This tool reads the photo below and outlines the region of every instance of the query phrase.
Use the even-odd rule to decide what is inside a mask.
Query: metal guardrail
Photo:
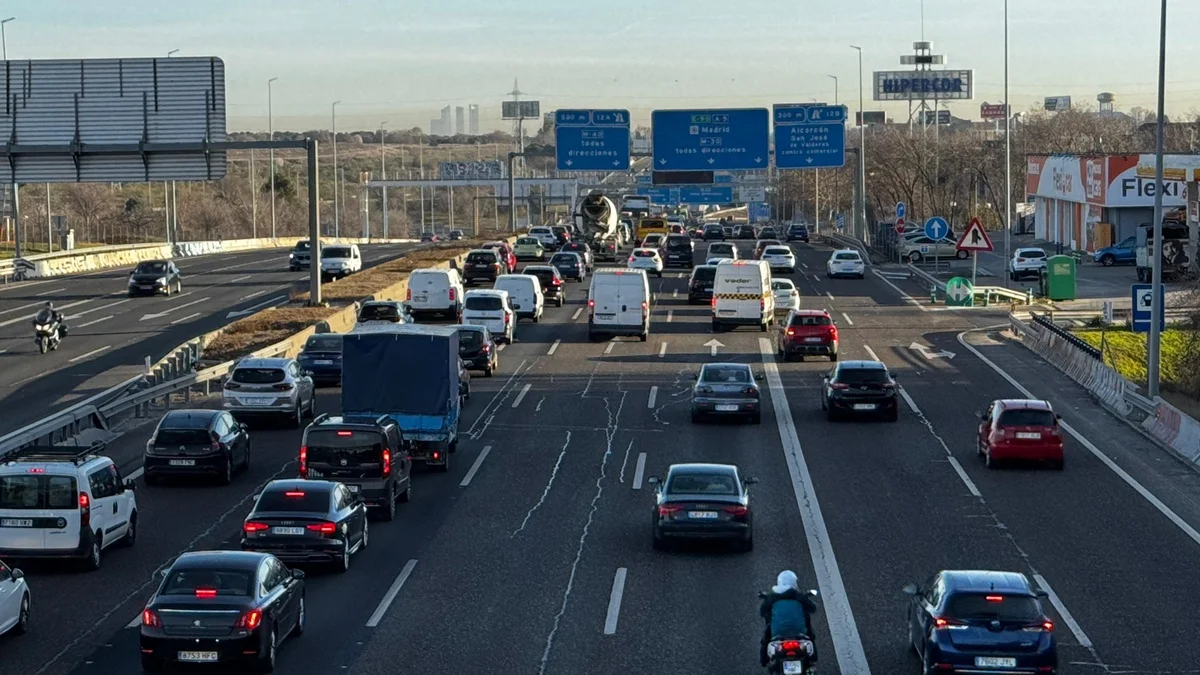
[[[126,396],[129,390],[145,381],[144,375],[138,375],[78,403],[52,416],[38,421],[0,437],[0,459],[19,448],[36,443],[52,445],[91,428],[108,429],[107,421],[98,409],[110,401]]]
[[[1042,328],[1047,329],[1093,358],[1097,360],[1103,361],[1102,355],[1100,350],[1074,335],[1070,332],[1058,326],[1052,321],[1039,314],[1031,314],[1031,320]]]

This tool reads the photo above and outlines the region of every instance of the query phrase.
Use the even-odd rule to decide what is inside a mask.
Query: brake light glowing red
[[[254,534],[260,532],[264,532],[270,528],[267,524],[258,522],[251,521],[244,523],[243,528],[244,534]]]
[[[392,465],[392,459],[390,450],[384,449],[382,455],[382,472],[385,477],[390,476]]]
[[[27,473],[36,474],[43,474],[45,473],[45,469],[43,468],[30,468]]]
[[[412,291],[410,287],[406,292],[406,301],[411,301],[412,299]],[[453,297],[450,298],[453,299]]]
[[[352,437],[354,432],[350,431],[343,430],[338,432],[337,430],[336,435],[340,437]]]
[[[731,514],[736,517],[741,517],[747,515],[749,511],[748,507],[740,505],[725,507],[724,511]]]
[[[658,508],[658,512],[659,516],[668,516],[678,512],[683,509],[680,505],[660,505]]]
[[[796,331],[792,328],[788,328],[786,331],[786,335],[790,336],[794,336]]]
[[[648,302],[644,301],[642,303],[642,307],[643,311],[646,311],[648,308]]]
[[[87,493],[83,492],[79,492],[78,504],[80,509],[86,511],[90,509],[90,498]]]
[[[254,609],[247,612],[240,617],[235,625],[236,628],[247,630],[254,630],[261,624],[262,618],[262,609]]]
[[[215,598],[217,595],[217,589],[213,588],[197,588],[194,592],[196,597],[201,598]]]
[[[285,491],[285,497],[294,498],[300,498],[304,497],[306,493],[302,491]]]
[[[1042,622],[1042,627],[1045,631],[1050,632],[1053,630],[1054,625],[1052,621],[1046,620]]]
[[[800,648],[800,641],[789,640],[787,641],[783,641],[781,645],[781,649],[785,651],[792,652],[798,651]]]
[[[1004,602],[1004,597],[999,595],[989,595],[984,598],[989,602]]]
[[[155,611],[148,608],[142,612],[142,625],[150,627],[162,627],[162,623],[160,618]]]
[[[845,390],[849,388],[849,385],[844,383],[832,383],[830,388],[837,390]]]
[[[440,459],[440,452],[435,451],[432,455],[434,460],[436,460]]]
[[[449,301],[456,301],[457,294],[456,289],[450,287],[449,292]],[[411,299],[411,288],[408,292],[410,301]]]
[[[325,536],[334,534],[337,530],[337,524],[330,522],[318,523],[310,524],[306,526],[306,530],[317,532]]]
[[[302,446],[299,453],[299,474],[301,478],[306,478],[308,470],[307,463],[307,446]]]
[[[587,304],[589,308],[594,308],[595,304],[595,303],[594,299],[589,299]]]

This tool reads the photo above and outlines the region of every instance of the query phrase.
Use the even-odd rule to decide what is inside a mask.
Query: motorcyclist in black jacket
[[[769,662],[767,651],[768,644],[776,637],[795,637],[806,636],[813,644],[812,662],[817,661],[817,650],[812,628],[812,615],[817,609],[816,605],[809,595],[799,590],[797,577],[794,572],[785,570],[778,575],[777,584],[772,588],[770,593],[761,594],[760,616],[765,620],[765,625],[760,654],[761,666],[766,667]]]
[[[65,336],[67,332],[63,314],[56,309],[51,301],[47,301],[43,309],[37,317],[39,321],[45,322],[45,319],[49,319],[49,323],[54,323],[58,324],[60,337]]]

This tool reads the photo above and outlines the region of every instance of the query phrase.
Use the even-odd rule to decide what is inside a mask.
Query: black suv
[[[749,225],[741,225],[734,228],[733,238],[738,239],[757,239],[757,233],[754,227]]]
[[[464,282],[469,285],[481,281],[495,282],[496,278],[501,274],[501,256],[493,249],[477,249],[469,252],[464,263]]]
[[[562,307],[565,302],[564,286],[565,280],[556,267],[545,265],[531,265],[522,269],[521,274],[536,276],[539,280],[546,304],[554,301],[557,307]]]
[[[694,242],[688,235],[672,234],[667,236],[663,248],[665,252],[664,261],[664,267],[679,266],[690,268],[694,266]]]
[[[144,477],[147,485],[156,485],[163,476],[214,476],[221,484],[230,485],[235,470],[248,470],[250,466],[251,443],[246,425],[235,421],[228,412],[204,409],[184,409],[169,411],[162,419],[147,443],[143,459]]]
[[[719,240],[723,241],[726,239],[725,232],[725,228],[719,224],[708,224],[703,227],[702,238],[707,241],[710,240]]]
[[[801,241],[807,243],[809,242],[809,232],[807,226],[798,224],[789,226],[786,235],[786,241]]]
[[[709,304],[712,299],[716,268],[716,265],[701,265],[693,268],[688,287],[688,304]]]
[[[468,370],[483,371],[486,377],[491,377],[499,367],[497,346],[493,337],[488,329],[484,326],[461,324],[453,327],[458,331],[460,357],[463,363],[464,368]]]
[[[385,520],[395,520],[397,501],[408,503],[411,498],[411,469],[410,442],[404,439],[402,432],[394,420],[385,415],[377,418],[332,416],[322,413],[305,429],[299,459],[299,474],[301,478],[336,481],[345,485],[369,507],[377,509]]]
[[[843,415],[868,414],[880,413],[890,422],[898,421],[899,407],[899,397],[897,384],[894,377],[883,363],[876,361],[843,361],[834,366],[822,379],[822,409],[826,411],[827,418],[832,421]]]

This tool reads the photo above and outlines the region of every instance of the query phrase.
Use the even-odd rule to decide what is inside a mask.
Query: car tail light
[[[42,474],[46,473],[44,468],[40,468],[34,467],[36,468],[30,468],[27,473],[36,474]]]
[[[221,443],[218,441],[213,441],[210,445],[211,450],[215,452],[222,449]]]
[[[987,602],[999,603],[1004,601],[1004,597],[1001,595],[989,595],[984,597]]]
[[[838,332],[836,326],[831,325],[827,327],[827,334],[831,341],[838,341]]]
[[[796,334],[794,329],[792,328],[787,328],[786,331],[786,335],[789,336],[793,336]]]
[[[952,619],[942,618],[940,617],[935,619],[935,629],[945,629],[958,630],[965,629],[969,626],[961,622]]]
[[[715,309],[717,305],[717,299],[715,291],[710,301],[711,306],[715,311]]]
[[[224,389],[234,390],[239,389],[241,385],[235,382],[228,381],[223,384]]]
[[[732,515],[736,518],[744,518],[749,512],[748,507],[740,505],[730,506],[724,508],[724,511]]]
[[[307,494],[303,491],[299,491],[293,490],[295,491],[285,491],[284,493],[285,497],[292,498],[303,498]]]
[[[752,398],[758,398],[759,392],[757,388],[748,386],[743,389],[742,392],[745,395]]]
[[[511,322],[511,315],[506,312],[504,315],[504,322],[507,327]]]
[[[845,383],[832,383],[830,388],[837,390],[847,390],[849,387],[849,385]]]
[[[436,451],[432,452],[432,457],[435,461],[440,459],[440,452]]]
[[[636,259],[636,257],[632,256],[630,256],[628,260],[629,263],[633,263]]]
[[[145,608],[142,614],[142,625],[148,627],[153,627],[162,628],[162,621],[156,612],[153,609]]]
[[[235,624],[235,628],[246,630],[254,630],[261,624],[263,611],[260,609],[253,609],[243,614]]]
[[[243,529],[244,534],[255,534],[260,532],[264,532],[270,528],[267,524],[253,521],[244,522]]]
[[[492,347],[490,343],[485,343],[482,347],[482,352],[486,354],[490,354]]]
[[[500,267],[500,264],[498,263],[493,263],[492,268],[493,266],[494,270],[499,271]]]
[[[760,298],[760,311],[766,310],[765,309],[765,298]]]
[[[456,301],[457,295],[456,289],[450,287],[449,292],[449,301]],[[410,301],[411,299],[411,288],[408,292],[409,296]]]
[[[324,522],[306,525],[306,529],[310,531],[317,532],[323,536],[329,536],[335,534],[337,530],[337,524],[330,522]]]
[[[299,453],[299,474],[301,478],[307,478],[308,469],[307,464],[307,447],[302,446]]]
[[[196,598],[215,598],[217,595],[217,589],[213,588],[196,588],[194,592]]]
[[[382,472],[384,477],[390,477],[392,465],[392,458],[390,450],[384,449],[382,455]]]
[[[406,301],[411,301],[412,299],[412,291],[410,287],[406,292]]]
[[[1022,631],[1029,632],[1052,632],[1054,625],[1052,621],[1044,620],[1042,623],[1036,624],[1024,627]]]
[[[644,301],[640,304],[642,304],[642,309],[644,313],[648,308],[648,302]]]
[[[658,508],[658,513],[660,517],[667,517],[682,510],[682,507],[677,505],[660,505]]]
[[[552,285],[557,286],[561,286],[563,282],[562,283],[562,279],[556,277],[552,279]]]
[[[294,385],[291,383],[281,383],[273,385],[273,389],[277,391],[288,391],[292,390]]]
[[[78,503],[81,514],[81,523],[84,527],[90,524],[90,498],[87,493],[80,491],[78,498]]]

